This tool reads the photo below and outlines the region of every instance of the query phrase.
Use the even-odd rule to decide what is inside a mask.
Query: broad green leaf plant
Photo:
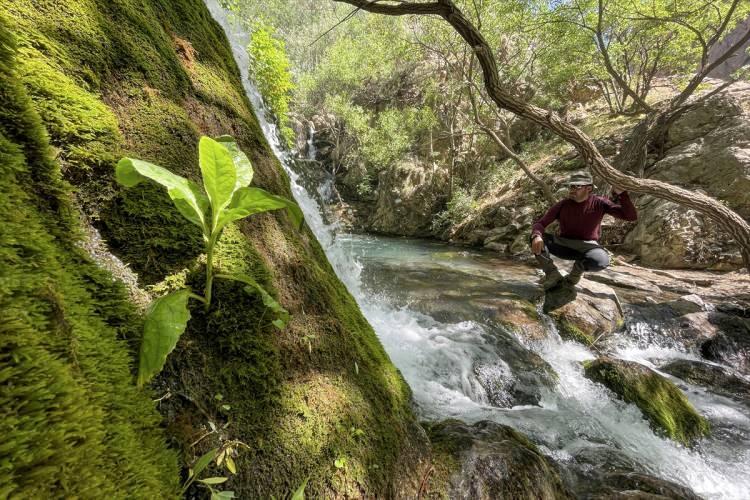
[[[161,371],[168,355],[175,347],[190,318],[188,302],[191,298],[202,302],[208,311],[211,304],[213,278],[235,280],[245,284],[245,292],[259,294],[264,304],[277,315],[272,324],[281,330],[289,319],[289,313],[253,278],[244,274],[213,274],[213,255],[216,244],[227,224],[253,214],[285,208],[296,226],[301,227],[303,217],[300,208],[292,201],[259,188],[249,187],[254,174],[250,161],[230,136],[224,136],[214,139],[203,136],[199,142],[199,162],[204,188],[194,182],[175,174],[157,165],[136,159],[124,158],[119,161],[116,170],[116,180],[125,187],[133,187],[145,180],[150,180],[165,187],[176,208],[186,219],[202,229],[207,259],[206,279],[203,297],[187,289],[182,289],[156,299],[150,306],[146,314],[137,383],[140,387]]]

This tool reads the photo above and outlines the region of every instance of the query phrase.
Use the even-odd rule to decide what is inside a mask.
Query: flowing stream
[[[705,498],[750,499],[750,420],[747,406],[680,382],[692,404],[712,422],[713,434],[691,450],[654,434],[636,406],[617,401],[607,389],[584,378],[581,362],[597,355],[578,343],[561,340],[552,322],[545,317],[545,336],[537,341],[517,337],[491,314],[499,296],[514,296],[534,301],[538,290],[533,269],[474,251],[464,251],[434,242],[342,234],[334,224],[328,224],[316,199],[327,196],[324,185],[318,193],[309,193],[279,142],[275,125],[267,119],[263,100],[248,78],[247,35],[231,20],[215,0],[206,0],[206,5],[227,34],[247,92],[269,143],[289,174],[294,197],[303,210],[308,225],[319,240],[338,275],[352,293],[392,359],[412,389],[419,414],[424,419],[458,418],[468,423],[487,419],[511,426],[526,434],[565,471],[586,468],[581,456],[595,457],[588,467],[615,460],[629,464],[627,468],[685,485]],[[659,341],[653,324],[635,321],[628,325],[630,334],[614,337],[614,355],[656,368],[671,359],[697,359],[694,354],[667,340]],[[535,377],[541,362],[552,368],[559,378],[554,384]]]

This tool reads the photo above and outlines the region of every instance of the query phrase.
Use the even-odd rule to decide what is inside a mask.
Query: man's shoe
[[[542,284],[545,291],[550,289],[554,287],[560,283],[563,279],[562,274],[556,269],[546,274]]]

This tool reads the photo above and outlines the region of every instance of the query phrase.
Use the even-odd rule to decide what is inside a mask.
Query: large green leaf
[[[160,372],[166,360],[167,355],[174,349],[190,318],[190,313],[187,306],[190,290],[182,289],[159,298],[152,303],[146,315],[144,327],[144,334],[141,346],[139,369],[137,383],[140,388],[147,382],[155,375]]]
[[[239,147],[231,136],[225,135],[216,138],[216,141],[224,145],[231,154],[232,155],[236,171],[236,176],[235,191],[241,187],[249,186],[253,177],[253,169],[251,163],[245,153],[241,151]]]
[[[276,314],[277,319],[271,323],[279,329],[283,329],[290,317],[289,312],[278,303],[257,281],[250,276],[242,273],[234,273],[229,275],[222,275],[224,277],[236,280],[246,284],[245,291],[251,294],[256,292],[260,295],[264,305]]]
[[[118,163],[116,169],[116,178],[118,182],[126,187],[132,187],[145,180],[151,180],[167,188],[167,191],[175,206],[186,219],[205,230],[205,219],[207,215],[209,204],[208,199],[197,184],[162,167],[142,160],[127,158],[122,158]]]
[[[214,448],[206,453],[197,460],[193,467],[191,471],[191,476],[195,477],[199,476],[202,471],[213,461],[217,454],[219,450],[218,448]]]
[[[224,145],[204,135],[199,142],[199,162],[204,185],[211,204],[213,227],[215,228],[219,215],[231,200],[236,185],[236,171],[232,155]]]
[[[237,190],[234,194],[230,203],[221,215],[216,225],[217,229],[221,229],[229,222],[243,218],[253,214],[277,209],[286,208],[295,226],[300,227],[303,220],[303,214],[297,204],[283,197],[271,194],[264,190],[259,188],[249,187],[244,187]]]

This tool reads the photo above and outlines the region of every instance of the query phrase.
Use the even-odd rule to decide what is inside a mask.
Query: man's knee
[[[586,257],[583,262],[586,271],[600,271],[608,267],[610,263],[609,255],[604,249],[598,248],[586,252]]]

